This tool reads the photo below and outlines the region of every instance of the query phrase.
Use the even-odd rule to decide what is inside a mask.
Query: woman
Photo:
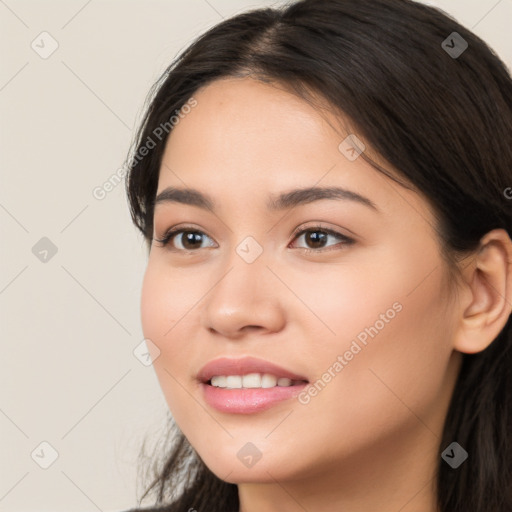
[[[142,327],[176,429],[160,452],[165,461],[148,490],[156,492],[159,511],[254,511],[504,512],[512,510],[512,338],[510,317],[512,300],[512,82],[505,66],[484,42],[439,10],[407,0],[301,0],[281,9],[262,9],[241,14],[216,25],[182,53],[157,83],[130,155],[127,189],[133,221],[148,243],[149,257],[142,290]]]

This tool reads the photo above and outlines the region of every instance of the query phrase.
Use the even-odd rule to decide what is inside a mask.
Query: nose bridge
[[[253,302],[258,300],[258,296],[269,283],[267,274],[271,274],[267,268],[268,260],[268,252],[265,252],[262,243],[258,242],[254,236],[245,236],[229,253],[223,262],[224,276],[215,288],[219,294],[225,291],[230,295],[244,302]]]
[[[256,326],[269,330],[278,330],[283,318],[276,289],[275,276],[267,269],[268,258],[262,247],[254,237],[245,237],[223,261],[219,275],[206,297],[201,314],[203,326],[228,336],[233,336],[245,326]]]

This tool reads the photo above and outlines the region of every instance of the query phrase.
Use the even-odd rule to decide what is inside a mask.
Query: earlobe
[[[466,287],[463,295],[466,299],[460,302],[460,307],[458,323],[454,339],[454,349],[464,353],[477,353],[487,348],[499,334],[507,322],[512,310],[512,242],[507,232],[503,229],[495,229],[486,234],[481,240],[479,252],[475,256],[473,261],[464,272],[466,280]]]

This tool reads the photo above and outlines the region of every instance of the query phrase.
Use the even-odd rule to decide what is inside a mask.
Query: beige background
[[[120,511],[136,505],[136,468],[138,451],[145,435],[155,439],[164,421],[166,407],[151,366],[145,366],[132,352],[143,341],[139,312],[140,290],[146,259],[142,240],[131,224],[122,182],[99,201],[92,194],[121,167],[145,98],[153,81],[183,47],[208,27],[241,10],[276,3],[258,0],[116,1],[111,0],[49,1],[0,0],[0,39],[2,51],[0,74],[0,164],[1,168],[0,205],[1,268],[0,279],[1,343],[0,374],[0,511]],[[442,0],[426,2],[441,7],[488,42],[512,69],[512,45],[509,32],[512,15],[512,0]],[[46,236],[58,251],[44,253]],[[39,56],[56,44],[58,49],[45,59]]]

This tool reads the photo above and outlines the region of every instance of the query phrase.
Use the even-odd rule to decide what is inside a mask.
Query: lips
[[[302,381],[309,382],[306,377],[293,372],[268,361],[262,359],[251,357],[246,357],[237,359],[231,358],[218,358],[207,363],[200,371],[197,376],[198,381],[207,384],[213,376],[236,375],[245,375],[251,373],[264,373],[271,374],[278,378],[284,377],[296,381]]]

